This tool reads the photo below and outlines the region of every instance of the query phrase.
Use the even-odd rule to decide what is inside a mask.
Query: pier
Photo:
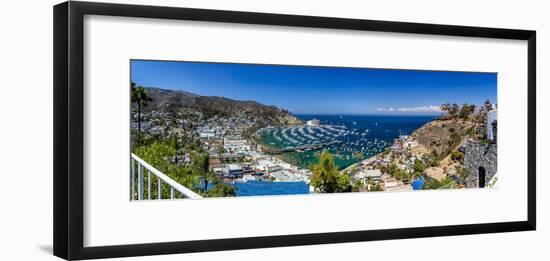
[[[317,150],[322,148],[328,146],[340,143],[343,141],[336,140],[328,142],[322,143],[309,144],[300,146],[292,147],[288,147],[280,149],[270,149],[266,151],[268,153],[273,155],[290,152],[300,151]]]

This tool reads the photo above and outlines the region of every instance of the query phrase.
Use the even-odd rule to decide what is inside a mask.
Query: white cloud
[[[442,112],[440,106],[432,105],[428,105],[430,106],[409,107],[393,108],[394,107],[384,108],[378,108],[377,111],[380,112],[395,112],[393,111],[402,112],[419,112],[423,113],[434,112]]]

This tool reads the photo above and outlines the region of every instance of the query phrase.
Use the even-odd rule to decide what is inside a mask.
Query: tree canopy
[[[312,165],[312,169],[313,175],[311,180],[311,184],[317,191],[325,193],[344,192],[350,190],[350,179],[348,175],[340,173],[335,164],[333,158],[327,150],[323,150],[319,158],[319,163]]]
[[[173,160],[175,160],[176,150],[170,140],[160,140],[160,139],[145,145],[136,146],[132,149],[133,153],[180,184],[206,197],[223,196],[235,196],[235,191],[233,187],[223,183],[216,174],[209,170],[208,161],[208,154],[204,152],[196,152],[191,153],[191,163],[186,166],[177,165]],[[170,198],[170,191],[168,187],[163,186],[162,191],[162,198]],[[152,177],[152,187],[156,188],[158,180]],[[158,196],[154,188],[152,193],[155,198]],[[208,190],[209,183],[215,185]],[[147,176],[144,176],[145,182],[147,182]],[[144,188],[147,194],[147,187]]]
[[[459,112],[459,117],[463,119],[468,119],[475,111],[476,106],[473,104],[464,103],[462,107]]]

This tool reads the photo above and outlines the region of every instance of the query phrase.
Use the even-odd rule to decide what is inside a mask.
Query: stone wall
[[[466,183],[467,187],[479,187],[479,168],[482,167],[485,169],[485,184],[487,185],[491,179],[497,172],[497,144],[483,144],[477,141],[468,140],[464,146],[464,165],[470,172],[470,176],[466,179]]]

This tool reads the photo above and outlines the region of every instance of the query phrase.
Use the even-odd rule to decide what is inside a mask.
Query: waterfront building
[[[316,119],[311,119],[313,120],[309,120],[306,122],[308,126],[319,126],[320,124],[320,120]]]
[[[257,168],[269,174],[270,173],[282,170],[282,167],[276,164],[271,161],[267,160],[259,160],[258,163]]]

